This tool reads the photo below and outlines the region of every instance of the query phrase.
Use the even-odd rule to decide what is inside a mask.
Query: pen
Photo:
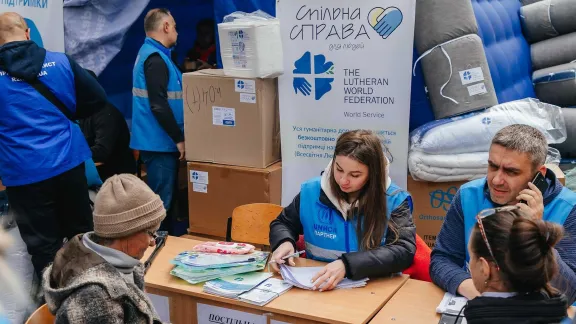
[[[289,255],[283,257],[282,260],[288,259],[288,258],[292,257],[296,257],[305,252],[304,250],[300,251],[299,251]],[[274,260],[270,260],[269,263],[276,263],[276,261]]]

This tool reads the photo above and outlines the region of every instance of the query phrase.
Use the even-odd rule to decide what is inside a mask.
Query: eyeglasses
[[[154,230],[154,232],[150,231],[147,231],[147,234],[155,240],[157,240],[155,239],[159,236],[158,235]]]
[[[494,254],[487,238],[485,230],[482,221],[482,219],[486,218],[495,214],[502,211],[513,211],[519,208],[516,206],[503,206],[505,207],[492,208],[483,210],[478,213],[476,217],[479,227],[480,232],[490,254],[495,264],[498,271],[500,271],[500,268],[497,262]]]

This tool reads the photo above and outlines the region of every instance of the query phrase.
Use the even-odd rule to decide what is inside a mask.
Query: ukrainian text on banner
[[[366,0],[354,2],[342,0],[278,0],[277,5],[277,16],[280,20],[284,54],[284,74],[279,79],[280,108],[283,166],[283,205],[287,205],[299,191],[300,184],[307,179],[319,175],[332,157],[337,137],[346,130],[359,129],[369,129],[376,132],[389,149],[393,159],[390,169],[392,179],[400,186],[406,188],[411,76],[415,11],[415,0]]]
[[[30,29],[30,38],[40,46],[52,51],[64,52],[64,35],[63,12],[63,0],[0,0],[0,12],[16,12],[23,16]]]

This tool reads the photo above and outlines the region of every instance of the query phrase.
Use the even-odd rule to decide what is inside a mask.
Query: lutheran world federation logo
[[[309,51],[304,53],[302,57],[295,61],[293,73],[294,74],[293,85],[295,93],[305,96],[314,95],[315,100],[319,100],[327,93],[332,90],[331,84],[334,80],[334,66],[333,62],[327,61],[326,57],[322,54],[315,55],[312,58],[312,54]]]

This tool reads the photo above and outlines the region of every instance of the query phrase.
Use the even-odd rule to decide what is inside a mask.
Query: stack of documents
[[[241,255],[225,255],[214,253],[186,251],[180,254],[170,262],[177,266],[173,268],[170,273],[175,276],[185,280],[191,284],[195,284],[223,277],[244,273],[254,272],[264,269],[269,252],[256,251],[249,254]]]
[[[273,300],[286,292],[292,288],[292,285],[283,281],[279,279],[274,278],[270,278],[265,281],[255,288],[239,296],[239,300],[252,304],[260,306],[264,306]]]
[[[236,298],[240,295],[251,290],[272,276],[272,273],[258,272],[256,273],[242,274],[231,276],[221,278],[209,281],[204,284],[203,291],[207,293],[230,298]]]
[[[313,286],[312,279],[323,267],[295,267],[287,266],[284,264],[280,265],[281,274],[285,282],[300,288],[304,289],[311,290]],[[343,289],[363,287],[367,285],[368,278],[364,278],[366,279],[356,280],[343,279],[336,287],[336,289]],[[321,289],[322,287],[316,287]]]
[[[436,309],[437,313],[454,315],[458,315],[466,304],[468,300],[464,297],[458,297],[446,292],[442,300]]]

